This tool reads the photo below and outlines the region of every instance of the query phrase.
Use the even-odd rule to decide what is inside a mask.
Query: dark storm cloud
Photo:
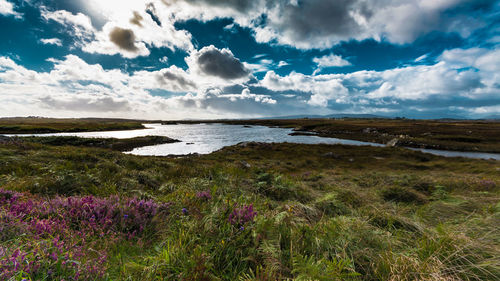
[[[158,82],[162,85],[167,85],[175,91],[185,91],[192,90],[196,88],[196,84],[187,77],[183,76],[181,73],[173,71],[169,69],[167,69],[162,73],[158,74],[156,78]]]
[[[225,6],[234,7],[236,10],[241,11],[246,11],[252,8],[253,8],[254,4],[259,1],[251,0],[204,0],[206,3],[217,6]],[[196,0],[188,0],[188,2],[199,2]]]
[[[218,49],[213,46],[205,47],[201,49],[196,58],[196,62],[199,68],[203,73],[208,75],[215,76],[225,79],[232,79],[241,78],[249,75],[250,71],[241,63],[239,59],[235,58],[231,52],[225,49],[221,50]]]
[[[294,5],[291,1],[279,2],[280,11],[274,16],[270,16],[265,25],[287,39],[281,41],[307,47],[324,45],[328,48],[332,43],[354,38],[362,39],[383,37],[392,42],[403,43],[412,42],[420,36],[433,31],[456,32],[465,37],[478,29],[494,23],[498,6],[498,1],[492,0],[480,0],[476,1],[466,0],[444,1],[376,0],[310,0],[306,1],[297,1]],[[269,4],[276,1],[267,0]]]
[[[259,1],[253,0],[184,0],[184,2],[187,2],[196,5],[204,4],[209,6],[228,7],[240,12],[243,12],[248,11],[260,4]],[[168,5],[168,1],[164,0],[162,1]]]
[[[142,27],[142,23],[141,22],[143,19],[143,17],[136,11],[133,12],[133,16],[130,20],[130,23],[134,24],[138,26]]]
[[[116,27],[110,32],[109,37],[111,42],[112,42],[120,48],[127,51],[135,52],[139,49],[135,46],[135,35],[133,31],[129,29],[123,29],[119,27]]]
[[[371,16],[371,10],[365,5],[358,5],[359,1],[345,0],[326,1],[321,0],[300,1],[298,5],[285,5],[282,12],[283,17],[281,22],[278,25],[279,29],[293,31],[290,35],[295,38],[302,40],[334,34],[342,36],[353,36],[360,32],[360,27],[349,13],[356,8],[356,9],[363,13],[365,17]]]

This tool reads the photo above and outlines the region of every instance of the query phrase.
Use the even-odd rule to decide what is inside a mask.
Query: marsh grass
[[[71,119],[43,118],[31,118],[0,118],[0,134],[12,134],[45,133],[68,132],[99,131],[140,129],[145,127],[139,121],[120,119],[91,118],[85,119]]]
[[[22,192],[26,198],[65,199],[91,195],[100,200],[115,196],[168,204],[168,215],[148,217],[144,232],[134,238],[128,239],[127,227],[113,240],[107,233],[103,237],[85,236],[92,249],[107,256],[95,270],[99,270],[96,280],[496,280],[500,275],[500,202],[498,163],[494,161],[441,158],[397,149],[332,145],[254,144],[245,147],[235,146],[207,155],[181,158],[143,157],[124,154],[106,149],[28,143],[0,144],[0,184],[3,190]],[[4,261],[18,248],[31,257],[37,256],[32,249],[49,238],[38,238],[28,229],[9,221],[0,236],[0,260]],[[75,269],[60,270],[50,257],[41,255],[38,262],[43,269],[59,273],[58,279],[74,277]],[[41,275],[18,270],[14,278],[38,280]],[[90,268],[75,279],[87,280],[92,272]],[[89,253],[84,263],[95,263],[97,256]],[[9,205],[3,202],[0,208],[8,213]],[[63,228],[57,231],[71,231],[75,228]]]

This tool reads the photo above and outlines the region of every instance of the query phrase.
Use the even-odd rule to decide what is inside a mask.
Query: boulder
[[[390,147],[394,147],[398,145],[399,139],[397,138],[393,138],[393,139],[386,143],[386,146]]]
[[[251,168],[251,165],[247,162],[242,160],[241,162],[240,162],[243,168],[248,168],[246,169]]]

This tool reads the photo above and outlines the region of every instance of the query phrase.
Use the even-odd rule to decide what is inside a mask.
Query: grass
[[[40,144],[45,144],[53,146],[77,146],[92,147],[107,148],[118,151],[130,151],[135,148],[160,144],[178,142],[180,141],[163,136],[147,136],[123,139],[109,138],[84,138],[73,136],[51,136],[49,137],[25,137],[17,138],[15,137],[0,139],[0,141],[7,142],[21,142],[27,144],[35,143]]]
[[[137,129],[141,129],[145,128],[140,121],[121,119],[100,119],[96,118],[78,119],[63,119],[30,117],[32,118],[0,118],[0,134],[21,134],[44,133],[73,132],[98,131],[126,130]]]
[[[133,156],[103,148],[25,142],[0,143],[0,216],[2,231],[0,242],[0,279],[56,280],[62,279],[103,280],[495,280],[500,277],[500,167],[498,161],[439,157],[397,148],[355,147],[336,145],[260,144],[227,147],[212,154],[179,158]],[[109,224],[92,224],[92,214],[104,208],[112,210]],[[154,213],[141,207],[141,201],[156,206],[166,206],[168,212]],[[62,226],[38,231],[31,226],[41,222],[52,222]],[[38,265],[38,269],[15,267],[15,263]],[[94,203],[76,208],[89,195]],[[27,205],[34,206],[26,213]],[[55,214],[69,214],[60,218]],[[52,241],[59,235],[58,243]],[[57,250],[56,259],[51,255]]]

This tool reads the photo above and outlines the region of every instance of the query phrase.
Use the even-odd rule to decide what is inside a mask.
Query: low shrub
[[[21,193],[0,189],[0,241],[4,242],[0,246],[0,279],[5,280],[17,277],[34,280],[58,279],[70,277],[74,280],[84,280],[102,278],[107,270],[107,251],[115,244],[130,240],[141,241],[142,236],[146,235],[150,238],[155,232],[154,217],[168,215],[170,204],[132,198],[120,198],[116,196],[105,198],[99,198],[92,196],[78,197],[78,196],[46,198],[25,193]]]
[[[389,187],[381,190],[381,195],[384,200],[389,201],[407,203],[411,203],[422,204],[426,202],[427,200],[425,196],[415,191],[403,187],[397,186],[392,186],[394,187]]]

